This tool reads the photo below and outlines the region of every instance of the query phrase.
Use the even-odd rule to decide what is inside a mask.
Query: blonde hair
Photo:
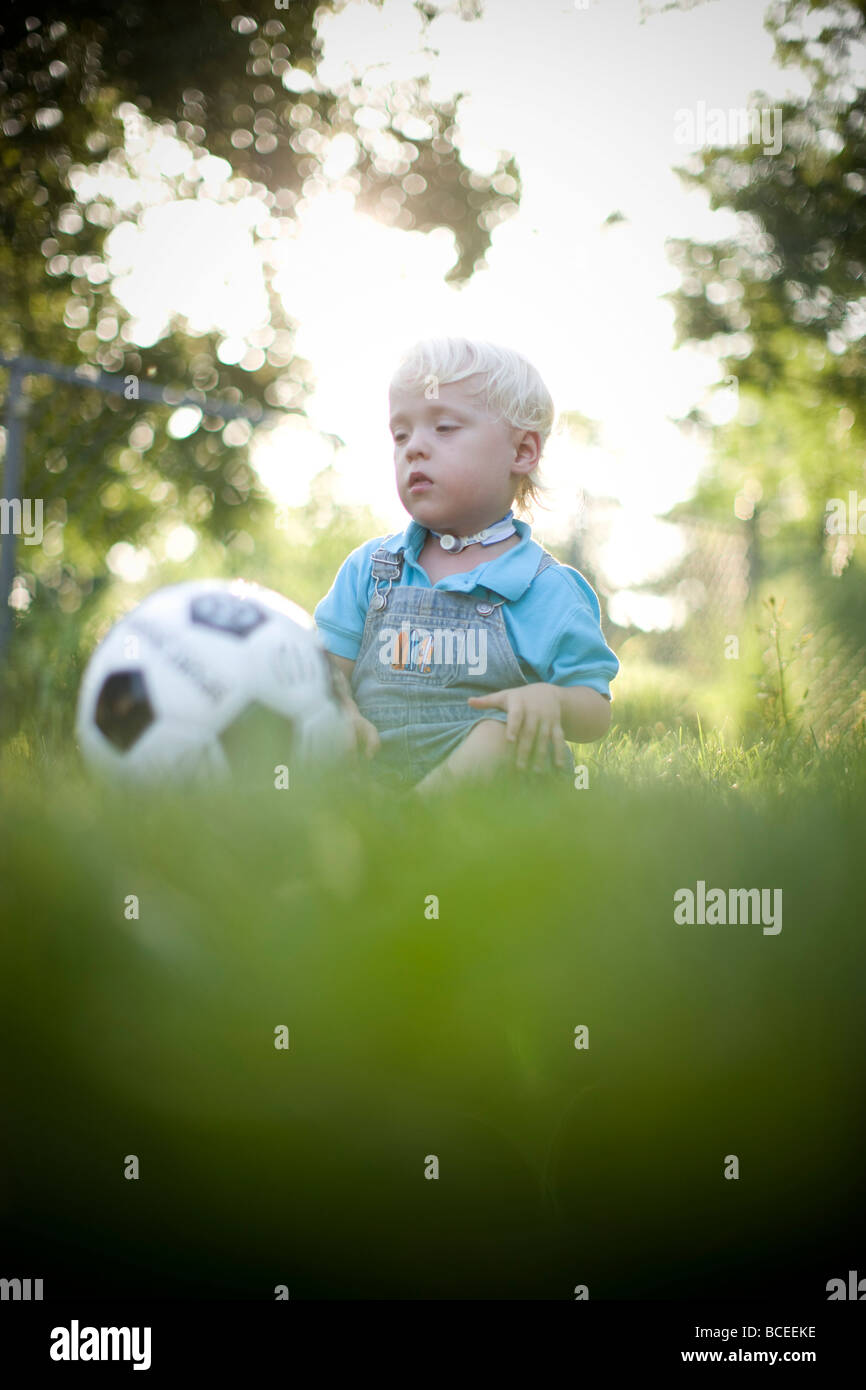
[[[485,341],[446,337],[420,340],[405,352],[391,380],[391,387],[415,391],[428,388],[432,377],[438,386],[453,383],[478,373],[482,374],[481,395],[490,414],[519,430],[538,431],[540,438],[539,460],[556,419],[553,400],[538,371],[516,351]],[[532,473],[519,476],[513,504],[515,512],[531,517],[531,505],[543,505],[542,497],[550,490],[541,480],[538,464]]]

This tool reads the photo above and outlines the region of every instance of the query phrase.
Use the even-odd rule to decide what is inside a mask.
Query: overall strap
[[[476,604],[476,610],[483,616],[488,616],[494,611],[505,603],[507,599],[501,598],[497,602],[492,599]],[[533,576],[533,580],[550,565],[559,563],[553,555],[539,547],[542,551],[537,568]],[[494,593],[492,589],[487,588],[488,595]]]
[[[542,552],[537,569],[533,578],[537,578],[540,573],[551,565],[559,563],[554,556],[542,548]]]
[[[398,583],[402,572],[404,553],[404,547],[395,552],[389,550],[385,547],[379,547],[371,554],[371,570],[374,580],[375,591],[371,600],[371,607],[377,611],[385,608],[392,584],[396,579]],[[387,589],[382,591],[379,586],[382,579],[388,579]]]
[[[371,600],[371,607],[375,610],[385,609],[392,584],[400,580],[404,558],[404,547],[394,552],[383,546],[376,549],[371,556],[371,572],[374,579],[375,590]],[[552,554],[540,547],[542,553],[533,579],[551,565],[559,563]],[[476,606],[483,617],[487,616],[507,600],[500,598],[498,602],[490,600]],[[380,585],[381,580],[388,580],[387,588],[381,590]]]

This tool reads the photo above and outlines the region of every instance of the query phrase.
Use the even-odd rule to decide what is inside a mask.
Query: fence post
[[[10,363],[6,418],[6,449],[2,499],[9,503],[20,498],[22,471],[23,444],[27,403],[22,389],[26,372],[16,361]],[[14,525],[8,524],[13,511],[8,505],[1,510],[8,526],[3,528],[0,549],[0,661],[4,657],[12,631],[12,614],[9,603],[15,572],[16,535]]]
[[[753,599],[756,595],[763,575],[761,545],[761,536],[759,528],[759,521],[762,510],[756,502],[752,517],[748,520],[748,597]]]

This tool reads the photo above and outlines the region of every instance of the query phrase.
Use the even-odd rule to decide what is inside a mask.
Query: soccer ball
[[[337,702],[331,669],[312,619],[302,608],[275,592],[245,581],[202,580],[181,583],[154,592],[115,624],[93,654],[83,676],[77,708],[76,730],[82,755],[91,769],[135,780],[210,781],[227,779],[240,771],[274,783],[278,768],[290,773],[337,759],[350,747],[349,725]]]

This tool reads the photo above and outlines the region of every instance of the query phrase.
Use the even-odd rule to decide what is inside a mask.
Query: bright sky
[[[470,23],[444,13],[430,27],[421,52],[420,21],[409,0],[386,0],[381,8],[352,0],[341,13],[321,20],[321,83],[337,87],[374,65],[377,83],[429,72],[435,101],[466,93],[458,111],[463,159],[489,173],[497,150],[514,152],[524,185],[520,211],[495,231],[487,265],[462,290],[444,285],[454,255],[453,237],[445,230],[429,235],[388,228],[353,212],[350,194],[336,189],[308,201],[297,220],[279,227],[255,198],[222,204],[229,165],[210,158],[194,166],[213,202],[168,195],[162,174],[190,174],[190,158],[173,139],[135,137],[141,122],[129,121],[128,142],[146,186],[98,185],[124,207],[152,204],[137,227],[128,222],[108,239],[116,295],[137,318],[131,337],[154,342],[173,311],[187,315],[194,332],[215,325],[230,336],[224,359],[253,361],[267,341],[266,304],[251,228],[271,234],[279,289],[299,329],[294,348],[313,365],[317,386],[309,404],[310,426],[289,425],[254,455],[264,481],[282,502],[301,504],[314,473],[333,460],[342,477],[345,501],[374,505],[388,530],[403,529],[409,518],[395,494],[387,387],[403,348],[426,335],[475,336],[513,346],[537,365],[560,411],[576,410],[601,422],[601,446],[591,450],[554,435],[543,458],[542,476],[555,490],[554,513],[539,512],[534,534],[553,546],[580,515],[582,490],[622,502],[605,549],[609,582],[627,591],[676,552],[677,532],[653,517],[690,494],[703,457],[671,421],[698,403],[721,373],[712,354],[673,348],[673,309],[659,297],[679,283],[663,246],[667,237],[715,238],[735,230],[732,216],[709,212],[702,194],[685,192],[672,170],[701,142],[700,111],[746,107],[751,93],[762,91],[768,106],[807,89],[801,74],[775,66],[761,0],[709,0],[695,9],[653,13],[663,2],[632,0],[484,0],[484,18]],[[346,168],[348,139],[333,143],[325,173],[337,180]],[[625,593],[617,616],[653,626],[653,615]],[[696,142],[682,144],[683,109],[695,114]],[[335,454],[316,431],[338,435],[347,446]],[[717,395],[719,420],[734,408],[730,392]],[[603,227],[615,209],[628,220]]]

